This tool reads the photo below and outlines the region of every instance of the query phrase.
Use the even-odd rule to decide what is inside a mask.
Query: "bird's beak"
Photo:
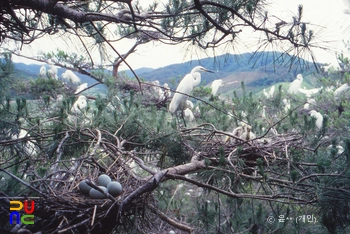
[[[203,71],[211,73],[213,73],[215,72],[210,70],[204,69],[203,70]]]

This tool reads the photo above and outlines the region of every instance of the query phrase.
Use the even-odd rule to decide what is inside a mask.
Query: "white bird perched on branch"
[[[309,109],[310,108],[310,104],[314,106],[316,105],[316,103],[315,99],[311,98],[309,98],[308,96],[307,101],[304,105],[304,109]]]
[[[84,83],[80,85],[79,85],[76,90],[74,94],[76,94],[80,93],[80,92],[88,87],[88,83]]]
[[[81,82],[80,78],[76,75],[70,70],[67,69],[62,75],[62,78],[67,80],[75,84],[79,83],[80,82]]]
[[[32,140],[28,140],[24,146],[24,148],[23,149],[27,156],[35,155],[37,154],[37,150],[35,144],[33,142],[37,143],[36,142],[35,140],[31,141]],[[16,135],[12,136],[12,138],[13,140],[18,139],[27,138],[25,137],[30,137],[30,135],[26,130],[22,129],[20,129],[20,133],[19,131],[18,136]]]
[[[87,108],[87,99],[84,95],[80,95],[76,101],[73,105],[71,109],[71,112],[76,114],[80,114],[83,110]]]
[[[201,80],[201,76],[200,72],[209,72],[213,73],[213,72],[201,66],[197,66],[193,68],[191,72],[184,77],[179,84],[176,90],[177,91],[174,95],[170,103],[169,108],[169,112],[174,113],[177,111],[182,104],[189,97],[184,94],[189,94],[193,91],[194,87],[198,86],[200,84]],[[177,93],[177,92],[181,92],[182,93]]]
[[[49,59],[48,62],[49,66],[50,64],[50,68],[47,72],[48,79],[49,78],[54,79],[58,79],[58,71],[57,67],[55,67],[51,59]]]
[[[274,95],[275,90],[275,86],[271,86],[269,93],[269,97],[272,98]]]
[[[216,79],[218,80],[214,80],[211,86],[212,91],[212,95],[215,96],[217,93],[221,85],[222,87],[223,83],[223,80],[221,79]]]
[[[311,117],[315,118],[316,120],[316,125],[318,129],[322,129],[321,128],[323,124],[323,118],[322,114],[321,114],[315,110],[311,110],[309,113]]]
[[[46,78],[47,77],[47,73],[46,68],[43,64],[40,68],[39,73],[39,77],[42,78]]]
[[[266,118],[266,106],[263,106],[262,108],[262,112],[261,116],[262,118]]]
[[[192,101],[188,100],[186,100],[186,104],[185,107],[189,108],[191,111],[194,107],[194,105]]]
[[[269,94],[267,93],[266,89],[263,89],[263,93],[266,98],[269,98]]]
[[[298,74],[296,78],[290,85],[289,90],[288,88],[288,93],[293,94],[297,94],[301,85],[303,81],[303,76],[300,74]]]
[[[334,96],[337,96],[343,92],[349,89],[350,87],[347,83],[346,83],[342,85],[334,91]]]
[[[268,93],[265,88],[264,90],[263,88],[263,93],[266,98],[272,98],[274,95],[275,90],[275,86],[273,84],[273,87],[272,85]]]
[[[166,83],[165,82],[163,86],[164,88],[164,95],[166,98],[170,98],[171,96],[171,92],[168,84]]]
[[[287,113],[290,109],[291,107],[290,100],[289,100],[285,98],[284,97],[283,102],[285,106],[284,107],[284,111]]]
[[[193,122],[195,119],[194,115],[191,109],[187,108],[184,110],[184,116],[185,120],[190,121],[188,122]]]
[[[304,94],[308,97],[309,97],[314,94],[318,93],[323,87],[319,87],[321,88],[307,89],[299,88],[299,92],[303,93]]]
[[[153,81],[150,83],[153,84],[152,87],[152,89],[154,93],[154,95],[160,98],[160,96],[164,95],[160,93],[162,93],[161,87],[160,89],[159,85],[160,87],[160,82],[157,80]]]

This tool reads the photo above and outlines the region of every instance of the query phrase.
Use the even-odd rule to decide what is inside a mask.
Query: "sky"
[[[269,0],[266,8],[270,16],[275,15],[282,19],[290,19],[297,10],[297,5],[302,4],[304,8],[304,21],[312,23],[313,28],[318,35],[318,40],[321,46],[327,47],[327,51],[319,50],[315,50],[318,62],[336,64],[336,52],[344,49],[342,40],[350,40],[350,23],[346,23],[350,18],[350,14],[344,14],[344,10],[348,7],[343,3],[348,3],[348,0],[335,0],[331,1],[327,0]],[[210,50],[205,53],[198,51],[189,51],[182,45],[174,46],[164,45],[157,42],[152,42],[145,45],[139,46],[136,52],[128,57],[127,61],[133,69],[144,67],[156,68],[166,66],[170,64],[186,62],[186,61],[198,59],[214,55]],[[51,36],[51,38],[45,38],[45,43],[41,40],[36,41],[29,46],[24,47],[20,52],[25,55],[30,56],[38,55],[39,51],[47,52],[56,50],[56,48],[69,48],[73,50],[72,45],[72,41],[68,40],[62,41],[56,36]],[[215,52],[216,55],[227,53],[239,53],[252,52],[251,48],[246,48],[259,38],[252,36],[248,31],[240,37],[242,44],[238,43],[234,51],[229,51],[225,48],[218,48]],[[118,45],[118,49],[123,48],[129,49],[132,44],[132,41],[126,42],[122,45]],[[28,61],[21,58],[14,57],[15,62],[19,61],[27,63],[33,63],[33,61]],[[145,5],[154,0],[141,0]],[[120,70],[128,69],[125,65],[121,65]],[[124,53],[123,49],[118,52]]]

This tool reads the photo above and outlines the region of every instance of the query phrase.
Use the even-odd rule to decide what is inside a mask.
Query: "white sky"
[[[342,0],[335,0],[331,1],[327,0],[270,0],[270,4],[267,9],[270,16],[275,15],[282,19],[290,19],[293,14],[297,12],[297,5],[302,4],[304,8],[304,16],[303,21],[310,22],[315,26],[314,30],[318,35],[318,41],[323,41],[322,46],[327,46],[328,51],[315,51],[318,62],[330,63],[335,64],[335,52],[341,50],[343,45],[342,40],[350,40],[350,23],[345,23],[350,20],[350,15],[343,14],[345,7]],[[135,69],[143,67],[149,67],[156,68],[175,63],[181,63],[193,59],[193,60],[207,57],[205,53],[187,52],[183,45],[175,46],[169,46],[163,45],[158,42],[153,42],[138,47],[136,52],[127,58],[127,62]],[[65,44],[55,36],[48,39],[35,41],[31,46],[27,46],[20,52],[29,56],[36,56],[40,50],[46,52],[55,51],[57,47],[64,48],[69,48],[73,51],[72,42],[67,39]],[[225,51],[224,48],[219,48],[216,52],[217,56],[224,53],[237,53],[252,52],[245,47],[238,44],[239,48],[234,51]],[[257,38],[252,38],[248,32],[244,36],[240,36],[241,40],[248,44],[253,44]],[[122,42],[126,44],[118,46],[117,51],[124,54],[132,44],[127,42]],[[15,57],[14,60],[29,63],[33,63],[33,61],[24,61]],[[139,0],[143,3],[152,2],[152,0]],[[128,69],[124,64],[119,70]],[[207,53],[212,56],[209,50]]]

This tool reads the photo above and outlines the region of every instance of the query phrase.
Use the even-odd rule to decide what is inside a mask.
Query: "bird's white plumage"
[[[160,88],[158,88],[158,100],[163,100],[165,96],[164,95],[164,91]]]
[[[87,104],[87,98],[84,96],[82,95],[81,94],[73,105],[71,109],[71,112],[76,114],[80,114],[85,108],[86,110]]]
[[[23,149],[26,154],[26,155],[30,156],[31,155],[35,155],[37,154],[37,150],[35,145],[36,141],[34,139],[33,141],[29,140],[28,140],[24,146]],[[30,135],[26,130],[22,129],[21,129],[20,130],[17,137],[16,135],[12,136],[13,141],[14,140],[17,139],[21,139],[26,137],[30,137]]]
[[[263,106],[262,109],[262,115],[261,113],[262,118],[266,118],[266,106]]]
[[[156,80],[151,83],[155,86],[152,86],[152,90],[153,89],[155,93],[158,93],[159,86],[160,84],[158,80]]]
[[[53,63],[50,61],[49,64],[50,64],[50,68],[47,72],[47,76],[52,79],[58,79],[58,71],[57,67],[55,67]]]
[[[81,82],[80,78],[76,75],[70,70],[66,70],[62,75],[62,78],[67,80],[68,81],[72,82],[72,83],[76,84],[80,82]]]
[[[328,153],[332,153],[330,151],[334,146],[336,150],[336,154],[339,155],[343,153],[344,151],[344,147],[343,147],[340,145],[332,146],[334,145],[329,145],[327,148]]]
[[[88,87],[88,83],[82,83],[84,84],[79,85],[76,90],[74,94],[77,94]]]
[[[166,83],[165,82],[163,86],[164,88],[164,96],[168,98],[172,97],[171,96],[171,92],[168,84]]]
[[[194,116],[196,117],[200,117],[201,116],[201,112],[199,106],[196,106],[193,111]]]
[[[317,105],[316,104],[316,103],[315,99],[311,98],[308,98],[307,101],[308,102],[304,104],[304,109],[309,109],[310,108],[310,104],[313,106]]]
[[[211,86],[212,91],[212,95],[214,95],[214,97],[217,93],[221,85],[222,87],[223,83],[223,80],[221,79],[216,79],[218,80],[214,80]]]
[[[308,89],[299,88],[299,89],[298,91],[304,94],[308,97],[309,97],[314,94],[318,93],[322,88],[321,86],[320,88]]]
[[[184,111],[184,116],[185,120],[190,121],[188,122],[193,122],[195,119],[193,112],[188,108],[187,107]]]
[[[275,90],[275,86],[273,84],[273,87],[272,85],[268,93],[265,88],[264,90],[263,88],[263,93],[266,98],[272,98],[274,95]]]
[[[334,96],[337,96],[350,88],[350,86],[346,83],[342,85],[334,91]]]
[[[289,100],[285,98],[284,100],[283,98],[284,107],[284,111],[287,112],[289,111],[291,107],[290,100]]]
[[[288,88],[288,93],[293,94],[297,94],[301,85],[303,81],[303,78],[301,74],[298,74],[296,78],[290,85],[289,90]]]
[[[63,97],[65,97],[61,94],[58,94],[56,98],[56,101],[59,102],[63,101]]]
[[[269,97],[272,98],[274,95],[275,90],[275,86],[272,86],[270,89],[269,93]]]
[[[311,117],[315,118],[316,120],[316,127],[319,129],[321,129],[323,122],[323,118],[322,114],[321,114],[315,110],[311,110],[309,113]]]
[[[201,77],[200,72],[212,72],[208,70],[201,66],[196,66],[196,67],[192,69],[192,71],[183,78],[179,84],[176,90],[178,92],[182,92],[180,93],[175,93],[169,105],[169,112],[174,113],[177,111],[182,104],[187,98],[185,94],[190,94],[194,88],[195,87],[199,85],[201,81]]]
[[[47,76],[47,74],[46,67],[44,65],[42,65],[39,72],[39,77],[44,78],[48,77]]]
[[[189,108],[191,111],[194,107],[194,105],[192,101],[188,100],[186,100],[186,106],[185,107]]]
[[[187,74],[182,80],[179,84],[176,90],[176,91],[181,92],[187,94],[191,93],[193,89],[194,88],[193,83],[194,82],[192,76],[189,74]],[[187,96],[183,94],[177,93],[175,93],[169,105],[169,111],[174,114],[179,107],[187,98]]]
[[[266,89],[263,89],[263,93],[266,98],[269,98],[269,94],[267,93]]]

